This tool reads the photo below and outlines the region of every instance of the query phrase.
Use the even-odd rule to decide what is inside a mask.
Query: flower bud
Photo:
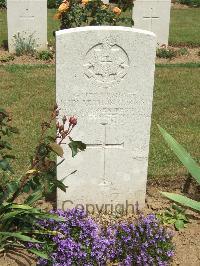
[[[73,126],[75,126],[77,123],[77,118],[73,116],[74,117],[70,117],[69,120],[69,124]]]
[[[64,115],[62,119],[64,125],[66,123],[67,119],[68,118]]]

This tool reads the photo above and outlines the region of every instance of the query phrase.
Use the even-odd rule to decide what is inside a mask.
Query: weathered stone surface
[[[170,20],[170,16],[171,0],[137,0],[135,1],[134,2],[133,13],[134,27],[142,29],[151,31],[155,33],[157,37],[157,42],[159,46],[164,45],[162,44],[168,45],[169,28]]]
[[[8,32],[8,36],[9,52],[15,52],[15,39],[12,37],[15,35],[20,34],[21,37],[28,38],[32,35],[32,37],[35,41],[36,44],[35,47],[36,50],[46,49],[47,45],[47,0],[7,0],[7,10]]]
[[[61,179],[71,172],[77,169],[77,173],[67,178],[66,183],[69,187],[66,193],[58,191],[57,195],[58,208],[72,207],[78,204],[83,204],[92,210],[105,209],[113,211],[117,208],[122,208],[128,204],[138,204],[140,209],[144,206],[145,198],[151,118],[154,76],[156,38],[153,33],[126,27],[115,27],[103,26],[101,27],[87,27],[58,31],[56,35],[56,83],[57,103],[62,110],[61,114],[76,115],[78,119],[78,123],[73,132],[73,139],[81,140],[88,145],[86,151],[80,153],[73,159],[67,145],[63,145],[66,160],[58,168],[58,179]],[[106,207],[105,204],[111,205]]]

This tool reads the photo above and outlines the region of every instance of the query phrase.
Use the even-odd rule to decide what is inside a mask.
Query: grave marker
[[[38,50],[47,49],[47,0],[7,0],[7,10],[8,32],[8,36],[9,52],[15,52],[15,40],[12,36],[20,34],[21,37],[27,39],[31,36],[35,41],[35,49]]]
[[[63,145],[66,160],[58,167],[57,174],[59,181],[73,171],[78,170],[74,175],[68,177],[65,182],[69,187],[66,193],[58,190],[57,197],[57,208],[74,207],[78,204],[94,206],[95,211],[105,204],[116,206],[127,203],[138,204],[141,209],[145,202],[147,170],[153,90],[155,61],[156,39],[154,33],[126,27],[94,26],[96,27],[86,27],[64,30],[56,32],[56,86],[57,102],[61,110],[61,114],[74,115],[78,116],[78,125],[74,128],[72,136],[74,140],[80,140],[87,144],[87,150],[78,154],[75,158],[72,158],[67,144]]]
[[[163,45],[168,45],[169,27],[170,20],[170,16],[171,0],[138,0],[134,1],[133,13],[134,27],[154,32],[157,36],[157,42],[159,46]]]

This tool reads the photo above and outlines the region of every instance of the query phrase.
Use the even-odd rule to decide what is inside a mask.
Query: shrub
[[[134,224],[126,223],[122,223],[114,226],[115,238],[115,242],[111,250],[110,254],[112,254],[110,259],[114,262],[118,261],[122,263],[122,265],[146,265],[150,266],[157,265],[168,265],[169,262],[174,254],[174,248],[171,242],[172,236],[171,232],[167,232],[167,230],[163,227],[161,225],[159,221],[155,216],[156,215],[151,214],[146,217],[140,217]]]
[[[44,247],[45,251],[50,254],[51,262],[41,259],[38,261],[39,265],[51,265],[55,266],[68,265],[106,265],[106,262],[121,263],[118,265],[147,265],[147,261],[149,266],[158,265],[167,265],[173,255],[173,246],[171,242],[172,236],[165,228],[161,226],[159,222],[154,215],[149,215],[146,217],[140,217],[134,224],[126,223],[122,223],[106,227],[100,227],[94,220],[89,217],[81,210],[77,209],[63,211],[59,210],[55,212],[60,216],[66,218],[65,222],[60,221],[46,220],[40,222],[40,226],[43,226],[47,231],[48,229],[60,232],[57,236],[53,236],[45,235],[41,240],[49,241],[48,245]],[[36,246],[31,242],[30,247]],[[42,249],[42,246],[38,245],[38,249]]]
[[[24,32],[23,34],[17,33],[18,34],[14,35],[14,38],[15,52],[17,56],[26,55],[33,55],[35,54],[36,42],[34,38],[33,37],[34,34],[28,35]]]
[[[11,119],[9,113],[2,109],[0,109],[0,250],[5,251],[10,248],[14,248],[18,247],[22,248],[26,248],[25,242],[42,243],[39,239],[40,234],[46,233],[45,228],[40,227],[36,232],[33,228],[38,221],[38,220],[52,218],[60,221],[64,219],[60,218],[55,215],[44,212],[38,208],[31,207],[35,202],[43,197],[47,193],[51,192],[52,189],[59,188],[66,192],[66,187],[63,183],[63,180],[59,181],[55,179],[57,165],[51,158],[51,153],[55,153],[62,157],[63,151],[60,145],[66,137],[70,138],[69,146],[72,151],[72,155],[75,156],[78,151],[85,149],[85,145],[79,141],[74,141],[68,136],[78,121],[72,116],[67,123],[67,119],[64,115],[62,122],[57,122],[57,133],[54,137],[47,134],[48,130],[52,126],[52,122],[56,119],[59,113],[59,109],[56,105],[51,114],[49,122],[43,122],[41,126],[42,128],[40,137],[29,167],[27,171],[20,177],[15,177],[11,162],[15,157],[11,154],[12,148],[8,138],[14,134],[19,133],[17,128],[11,126]],[[37,250],[33,248],[28,250],[31,252],[47,259],[48,257],[46,253]],[[54,235],[57,233],[47,230],[50,235]],[[18,198],[23,192],[23,201]],[[17,200],[23,203],[17,205],[16,200]]]
[[[91,26],[108,25],[115,25],[120,22],[124,22],[131,21],[132,23],[132,19],[120,17],[121,9],[117,7],[113,7],[110,5],[106,5],[100,0],[69,0],[71,1],[64,0],[59,7],[55,16],[53,17],[56,19],[60,19],[61,23],[60,29],[64,29],[89,25]]]
[[[47,3],[47,7],[48,9],[52,9],[57,7],[56,2],[56,0],[48,0]]]
[[[189,55],[189,52],[187,48],[180,48],[177,53],[181,56],[188,55]]]
[[[51,51],[47,50],[42,50],[44,51],[39,51],[37,54],[36,58],[42,60],[47,61],[51,59],[53,59],[53,55]]]
[[[200,0],[179,0],[177,1],[181,4],[187,5],[191,7],[200,7]]]
[[[4,63],[14,60],[15,56],[14,58],[14,55],[8,54],[9,55],[4,55],[0,56],[0,62],[3,63]]]
[[[43,240],[49,240],[48,244],[45,248],[48,253],[51,260],[52,265],[60,266],[65,265],[105,265],[109,250],[108,250],[110,243],[109,239],[102,235],[99,227],[92,218],[88,217],[82,210],[76,209],[71,210],[67,210],[66,212],[59,210],[55,212],[57,214],[62,217],[66,218],[66,222],[56,222],[52,220],[45,220],[40,222],[40,226],[43,226],[47,230],[49,229],[60,233],[56,236],[51,236],[47,235],[43,237]],[[43,260],[39,259],[39,265],[49,265],[47,260]],[[30,244],[30,247],[34,247],[34,244]],[[42,246],[38,246],[40,250]]]
[[[169,48],[158,48],[156,52],[156,56],[160,58],[170,59],[170,60],[175,57],[177,56],[177,52],[173,49]]]
[[[0,9],[2,9],[6,8],[6,0],[0,0]]]

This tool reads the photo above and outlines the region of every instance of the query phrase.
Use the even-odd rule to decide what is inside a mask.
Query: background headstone
[[[35,45],[36,50],[46,49],[47,45],[47,0],[7,0],[7,10],[8,32],[8,43],[10,52],[15,52],[15,39],[12,37],[15,35],[20,34],[21,37],[28,38],[31,34],[36,43],[36,47]]]
[[[155,33],[157,37],[157,42],[159,46],[163,45],[168,45],[169,27],[170,22],[170,18],[171,0],[138,0],[134,1],[133,13],[134,27],[142,29],[151,31]]]
[[[68,177],[65,182],[69,187],[65,193],[58,190],[57,197],[58,208],[73,207],[77,204],[92,204],[96,211],[104,204],[126,204],[126,202],[138,204],[141,209],[144,205],[145,200],[149,145],[154,75],[156,40],[154,33],[126,27],[94,26],[64,30],[56,32],[56,84],[57,102],[62,111],[61,114],[76,115],[78,119],[78,124],[73,131],[73,139],[83,141],[87,146],[86,151],[78,154],[73,160],[67,144],[63,145],[66,160],[58,168],[57,174],[59,181],[71,172],[77,169],[77,173]]]
[[[101,1],[105,4],[109,4],[109,0],[103,0]]]

